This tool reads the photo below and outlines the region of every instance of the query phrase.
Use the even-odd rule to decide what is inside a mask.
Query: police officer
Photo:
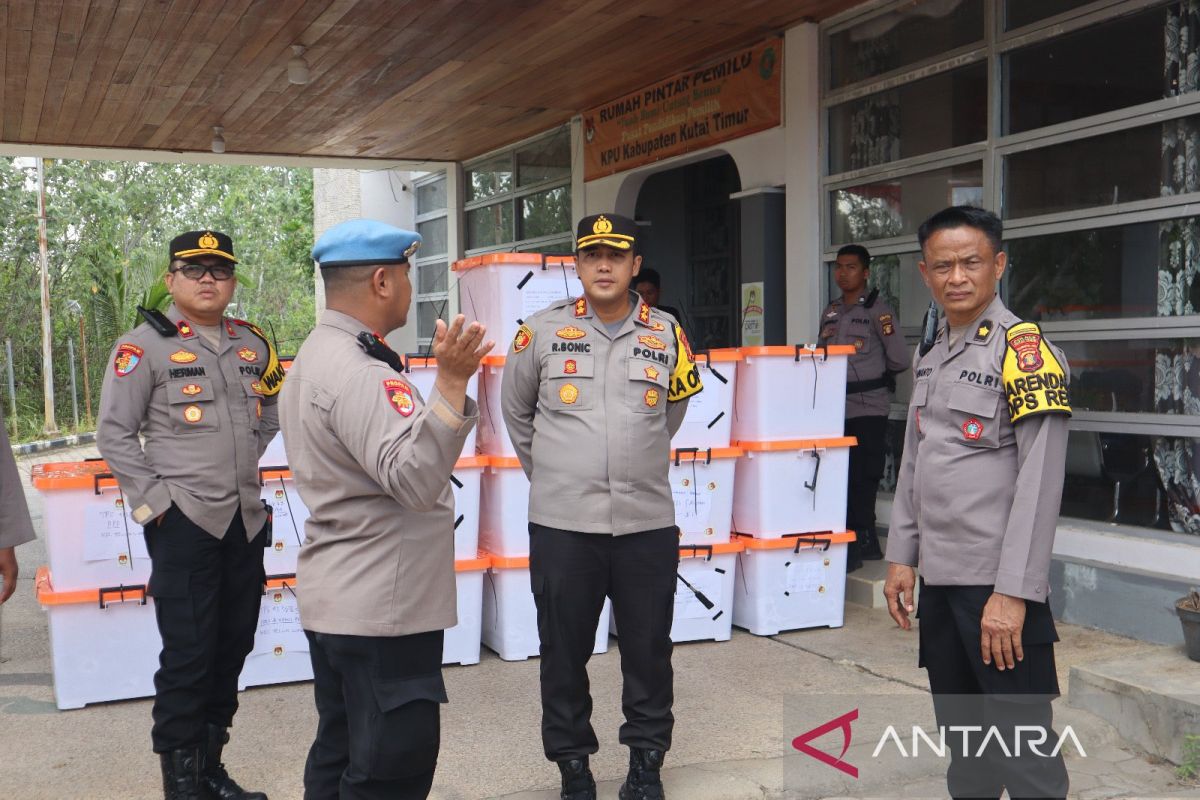
[[[652,268],[642,267],[637,274],[634,289],[638,294],[651,308],[660,310],[668,314],[677,320],[681,319],[678,310],[671,306],[661,304],[661,277],[658,271]]]
[[[403,376],[401,358],[384,343],[381,335],[405,325],[412,297],[409,260],[419,247],[420,236],[379,222],[359,219],[339,224],[323,234],[313,249],[325,285],[327,309],[294,360],[281,401],[282,430],[298,490],[310,512],[298,564],[297,589],[302,622],[310,644],[319,727],[305,766],[305,797],[312,800],[381,798],[407,800],[428,797],[439,751],[440,704],[447,701],[441,671],[444,630],[457,624],[453,547],[454,515],[450,476],[466,438],[479,417],[476,403],[465,395],[467,383],[493,342],[483,343],[484,328],[475,322],[465,328],[460,314],[449,328],[438,320],[431,348],[439,369],[432,394],[426,399]]]
[[[851,345],[857,351],[848,359],[845,418],[845,435],[857,437],[858,446],[851,448],[848,480],[847,525],[858,534],[848,551],[847,571],[859,568],[863,559],[878,560],[882,555],[876,532],[876,495],[884,466],[886,433],[891,391],[895,385],[895,375],[907,370],[909,356],[894,313],[875,289],[867,293],[870,264],[870,253],[861,245],[852,244],[842,247],[837,253],[834,279],[843,296],[830,304],[823,314],[820,340],[823,345]]]
[[[590,723],[591,701],[586,669],[605,597],[611,597],[622,658],[624,723],[619,739],[630,748],[629,774],[619,793],[622,800],[650,800],[664,797],[659,771],[671,742],[673,689],[671,628],[678,557],[678,537],[668,476],[670,439],[684,419],[688,397],[702,389],[686,338],[674,317],[652,308],[628,288],[642,263],[636,248],[637,227],[632,220],[612,214],[584,217],[577,230],[577,268],[585,296],[558,302],[528,318],[517,333],[507,359],[502,388],[502,410],[513,445],[530,482],[530,570],[541,644],[542,739],[547,758],[559,764],[564,800],[595,798],[595,785],[587,760],[599,747]]]
[[[269,519],[261,499],[256,463],[278,428],[275,399],[284,377],[273,349],[256,326],[222,316],[234,293],[236,264],[231,238],[207,229],[182,234],[171,241],[166,285],[175,300],[166,313],[142,311],[147,320],[118,341],[104,378],[97,432],[97,446],[117,480],[136,523],[142,524],[153,568],[149,585],[163,646],[155,679],[152,743],[160,757],[166,797],[266,798],[262,793],[245,793],[226,773],[220,759],[237,706],[237,679],[253,646],[264,584],[263,550],[269,539]]]
[[[920,663],[927,671],[939,726],[978,726],[986,733],[994,726],[1015,758],[1008,758],[994,740],[979,759],[982,734],[966,747],[954,742],[947,784],[952,797],[998,797],[1005,788],[1011,797],[1066,797],[1067,777],[1062,756],[1035,757],[1026,743],[1019,760],[1014,740],[1023,725],[1042,729],[1053,743],[1051,700],[1059,693],[1053,645],[1057,638],[1048,602],[1050,563],[1063,482],[1070,408],[1067,395],[1068,373],[1062,352],[1042,336],[1037,324],[1022,321],[1005,307],[995,290],[1007,264],[1001,248],[1002,224],[993,213],[961,205],[936,213],[918,229],[922,252],[921,273],[935,300],[945,308],[946,321],[914,358],[914,383],[887,551],[890,564],[884,591],[892,617],[907,631],[913,609],[916,566],[921,574],[919,643]]]
[[[15,552],[15,546],[34,540],[35,535],[21,479],[9,441],[2,414],[0,414],[0,606],[15,592],[19,570]]]

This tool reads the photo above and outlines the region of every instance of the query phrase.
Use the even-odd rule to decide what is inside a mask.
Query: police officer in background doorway
[[[169,800],[207,798],[265,800],[265,794],[241,790],[220,761],[238,703],[238,678],[255,638],[265,578],[263,552],[269,541],[269,517],[260,496],[257,462],[278,429],[276,401],[284,376],[274,351],[258,327],[222,316],[234,293],[236,261],[230,236],[208,230],[184,233],[171,241],[166,284],[174,299],[166,313],[141,311],[147,320],[119,340],[104,376],[97,431],[97,446],[117,480],[135,522],[142,524],[152,567],[147,593],[152,596],[163,648],[155,678],[152,743],[160,757],[165,795]]]
[[[1051,701],[1059,692],[1053,644],[1058,639],[1048,601],[1051,557],[1063,485],[1070,410],[1067,361],[1032,322],[1023,322],[1001,301],[996,288],[1006,268],[1002,222],[991,212],[961,205],[940,211],[920,226],[921,275],[947,316],[932,341],[925,341],[914,360],[914,382],[887,548],[888,574],[884,592],[892,618],[905,630],[909,629],[919,568],[919,664],[926,669],[940,729],[981,731],[968,745],[955,740],[946,781],[952,798],[972,797],[1065,798],[1069,781],[1052,723]],[[1041,738],[1048,746],[1031,752],[1030,742]]]
[[[305,800],[421,800],[430,794],[440,746],[440,704],[448,701],[441,671],[445,630],[458,622],[453,548],[454,518],[451,473],[479,413],[476,403],[466,396],[467,383],[494,342],[483,342],[485,327],[458,316],[450,326],[438,319],[431,346],[438,366],[433,390],[427,399],[407,380],[400,357],[380,336],[405,325],[412,298],[409,260],[419,248],[420,235],[372,220],[356,219],[336,225],[322,235],[311,252],[321,269],[327,304],[319,323],[298,351],[281,398],[282,430],[298,490],[310,513],[298,564],[297,591],[302,624],[310,644],[318,727],[304,770]]]
[[[848,360],[844,435],[857,437],[858,445],[850,449],[847,509],[847,526],[858,535],[848,552],[847,571],[860,568],[863,560],[879,560],[882,555],[876,531],[876,493],[883,474],[887,424],[891,393],[895,388],[895,375],[907,369],[909,357],[894,311],[880,297],[877,289],[867,292],[871,256],[864,246],[852,244],[843,247],[837,252],[834,279],[843,296],[830,304],[823,314],[820,340],[822,345],[851,345],[856,351]]]
[[[541,645],[542,738],[546,757],[560,766],[563,800],[594,800],[597,791],[587,760],[599,747],[589,719],[592,707],[586,666],[594,646],[598,622],[606,596],[612,600],[624,681],[621,742],[630,747],[629,772],[618,794],[622,800],[659,800],[664,797],[659,771],[671,743],[673,688],[671,629],[679,551],[674,504],[668,481],[671,438],[683,421],[689,397],[702,389],[685,334],[672,316],[653,308],[629,288],[642,263],[636,247],[637,226],[631,219],[609,214],[584,217],[577,230],[577,268],[585,296],[558,302],[528,318],[517,333],[507,358],[502,387],[502,410],[513,445],[531,484],[529,508],[530,567]]]

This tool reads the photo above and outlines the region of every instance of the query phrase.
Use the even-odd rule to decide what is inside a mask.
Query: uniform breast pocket
[[[964,446],[984,448],[998,448],[1001,442],[1000,431],[1001,419],[997,414],[1001,398],[999,392],[965,383],[953,387],[947,404],[960,428],[951,438]]]
[[[658,412],[665,406],[670,377],[668,365],[653,361],[631,358],[628,362],[627,401],[628,405],[633,412],[650,414]]]
[[[548,380],[543,384],[542,395],[539,400],[543,407],[558,411],[578,411],[589,410],[595,406],[597,389],[594,374],[594,356],[587,354],[550,354],[546,361],[544,373]]]
[[[262,396],[253,386],[258,383],[258,378],[243,378],[242,383],[246,401],[246,411],[250,430],[260,430],[263,404]]]
[[[169,411],[173,432],[185,435],[216,431],[220,429],[219,419],[214,406],[215,396],[210,379],[205,377],[197,377],[192,379],[171,381],[166,385]]]

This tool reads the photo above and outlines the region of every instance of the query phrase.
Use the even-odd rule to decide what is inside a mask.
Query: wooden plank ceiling
[[[0,0],[0,141],[30,144],[208,152],[214,124],[224,126],[228,152],[244,153],[426,160],[464,160],[561,124],[580,111],[806,20],[819,20],[858,4],[859,0],[269,0]],[[305,44],[312,77],[307,86],[290,85],[286,75],[292,44]]]

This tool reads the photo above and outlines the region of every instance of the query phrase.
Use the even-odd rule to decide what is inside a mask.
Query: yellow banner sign
[[[741,50],[707,66],[679,74],[583,113],[585,180],[591,180],[780,125],[781,121],[781,83],[783,40],[774,37],[758,45]]]

